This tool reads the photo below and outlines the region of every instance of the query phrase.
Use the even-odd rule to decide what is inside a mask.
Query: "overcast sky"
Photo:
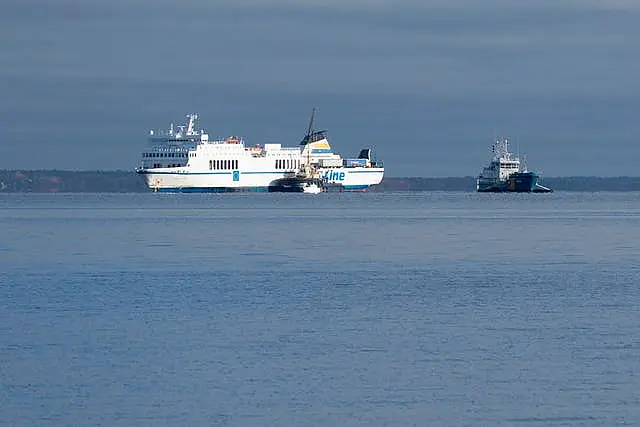
[[[548,175],[639,175],[640,107],[640,1],[610,0],[436,0],[310,0],[181,0],[3,0],[0,6],[0,169],[132,169],[137,165],[149,128],[165,127],[170,121],[179,122],[187,112],[199,112],[202,125],[213,135],[242,134],[250,144],[274,140],[293,145],[302,137],[311,108],[318,107],[318,126],[328,129],[333,148],[345,155],[356,155],[361,146],[374,146],[378,159],[384,160],[388,176],[447,176],[476,175],[487,160],[493,133],[511,137],[527,155],[529,167]]]

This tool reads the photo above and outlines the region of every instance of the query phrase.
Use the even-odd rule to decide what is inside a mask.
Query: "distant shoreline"
[[[145,193],[150,191],[134,172],[117,170],[111,171],[16,170],[0,170],[0,193]],[[468,176],[464,177],[446,177],[440,178],[418,177],[385,177],[380,185],[367,190],[371,192],[423,191],[452,191],[475,192],[475,177]],[[573,177],[543,177],[540,182],[556,191],[592,192],[603,191],[640,191],[640,177],[615,177],[575,176]]]

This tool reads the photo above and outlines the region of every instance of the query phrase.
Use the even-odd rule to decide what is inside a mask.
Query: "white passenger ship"
[[[141,166],[136,169],[137,173],[143,176],[148,187],[154,191],[183,192],[268,191],[277,187],[283,179],[294,175],[300,171],[312,169],[326,187],[350,191],[362,191],[381,182],[384,174],[383,163],[372,161],[370,148],[363,148],[356,159],[345,159],[333,152],[327,138],[327,131],[313,131],[314,109],[307,134],[298,146],[287,147],[274,143],[267,143],[263,145],[247,146],[242,138],[234,136],[222,139],[210,139],[206,131],[196,129],[197,114],[187,114],[188,124],[174,128],[173,123],[168,131],[159,133],[150,130],[148,149],[143,152]]]

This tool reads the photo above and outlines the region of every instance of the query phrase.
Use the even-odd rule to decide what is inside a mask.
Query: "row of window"
[[[497,170],[499,165],[501,167],[504,168],[517,168],[519,167],[517,163],[501,163],[500,165],[497,164],[499,163],[492,162],[488,169],[493,170]]]
[[[225,170],[238,169],[239,167],[239,161],[237,160],[210,160],[209,163],[209,169],[212,170]]]
[[[275,162],[275,168],[278,169],[283,169],[287,170],[296,169],[300,166],[300,161],[296,159],[276,159]]]
[[[166,168],[171,168],[183,166],[179,164],[167,164]],[[154,163],[152,166],[152,168],[161,168],[163,167],[162,164],[158,163]]]
[[[209,170],[225,170],[238,169],[239,161],[237,160],[209,160]],[[300,164],[300,160],[296,159],[275,159],[275,168],[278,170],[290,170],[299,168]],[[186,153],[144,153],[142,157],[186,157]],[[154,164],[153,167],[161,167],[160,164]],[[195,153],[190,153],[191,157],[195,157]],[[168,167],[179,166],[181,165],[169,165]]]
[[[176,152],[169,152],[165,153],[143,153],[143,157],[146,158],[182,158],[186,157],[186,153]]]

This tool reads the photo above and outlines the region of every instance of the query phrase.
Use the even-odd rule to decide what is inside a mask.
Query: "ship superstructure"
[[[197,114],[187,114],[187,125],[175,127],[171,125],[168,131],[162,132],[149,131],[149,148],[143,152],[141,165],[135,171],[143,176],[148,187],[155,191],[188,192],[267,191],[277,185],[277,180],[291,177],[305,171],[320,179],[325,187],[335,187],[341,190],[362,190],[380,183],[384,174],[384,168],[382,164],[371,159],[371,150],[365,147],[355,159],[344,159],[332,150],[327,137],[327,131],[316,131],[312,128],[314,113],[307,133],[298,146],[288,147],[278,143],[248,146],[241,137],[234,136],[225,138],[211,139],[208,133],[196,128]]]

